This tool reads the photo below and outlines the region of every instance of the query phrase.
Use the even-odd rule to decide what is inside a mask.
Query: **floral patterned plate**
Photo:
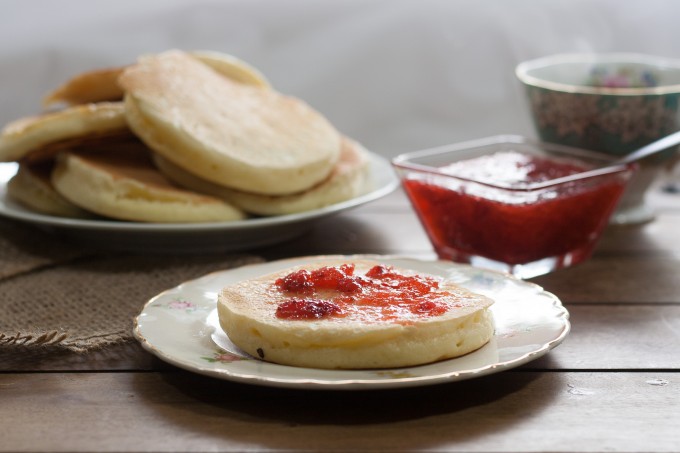
[[[348,261],[354,258],[374,259],[386,264],[412,269],[418,272],[436,275],[495,299],[492,309],[496,331],[491,341],[479,350],[462,357],[420,366],[378,370],[325,370],[286,366],[265,362],[239,350],[220,327],[216,309],[217,294],[225,285],[328,257],[303,257],[257,264],[214,273],[182,284],[158,295],[149,301],[135,320],[134,335],[146,349],[169,363],[194,372],[222,379],[260,385],[282,387],[337,389],[385,388],[416,386],[457,381],[498,372],[524,364],[543,355],[562,342],[570,330],[569,315],[558,298],[534,284],[503,274],[444,261],[426,261],[393,256],[357,255],[343,257]]]

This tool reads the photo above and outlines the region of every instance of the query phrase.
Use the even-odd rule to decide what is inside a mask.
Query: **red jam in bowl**
[[[627,179],[621,172],[580,177],[583,172],[593,169],[587,164],[579,161],[532,155],[515,151],[501,151],[457,162],[437,169],[434,173],[410,173],[404,180],[404,187],[440,258],[469,263],[472,257],[480,257],[513,267],[549,258],[558,260],[554,268],[564,267],[588,258],[626,185]]]

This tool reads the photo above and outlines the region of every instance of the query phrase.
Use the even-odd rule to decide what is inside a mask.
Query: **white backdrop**
[[[175,48],[217,50],[233,54],[258,67],[279,91],[301,97],[328,117],[343,132],[383,155],[392,156],[400,152],[502,133],[534,134],[522,91],[513,71],[519,61],[558,52],[585,51],[631,51],[680,58],[680,1],[667,0],[346,0],[0,0],[0,124],[38,111],[43,94],[80,70],[130,63],[138,54]]]

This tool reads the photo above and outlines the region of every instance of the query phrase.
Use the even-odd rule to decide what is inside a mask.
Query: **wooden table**
[[[146,353],[135,343],[83,356],[71,354],[5,358],[0,376],[0,451],[209,451],[284,450],[345,451],[349,450],[542,451],[680,451],[680,240],[680,197],[655,193],[652,201],[660,210],[656,221],[637,227],[609,227],[594,257],[587,263],[532,280],[560,297],[571,313],[572,331],[563,344],[545,356],[520,368],[472,380],[417,388],[350,392],[280,389],[244,385],[201,376],[172,367]],[[432,259],[435,254],[400,190],[382,200],[320,222],[309,235],[294,241],[254,252],[268,259],[308,254],[337,253],[385,253]]]

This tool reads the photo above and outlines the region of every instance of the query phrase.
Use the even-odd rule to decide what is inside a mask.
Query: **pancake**
[[[123,97],[123,93],[117,82],[118,78],[123,71],[123,67],[114,67],[110,68],[103,68],[85,72],[77,75],[47,94],[43,99],[43,105],[47,107],[57,104],[73,105],[104,102],[122,101]]]
[[[317,209],[354,198],[366,192],[370,186],[369,178],[370,172],[368,153],[360,144],[349,139],[344,138],[340,157],[328,178],[309,189],[295,194],[279,196],[254,194],[230,189],[210,182],[200,178],[180,168],[157,154],[154,154],[154,161],[161,172],[171,180],[180,185],[196,191],[225,199],[243,210],[252,214],[267,216],[291,214]]]
[[[114,67],[93,70],[78,74],[45,96],[42,104],[47,107],[56,104],[63,104],[72,105],[111,101],[122,101],[124,93],[117,81],[126,67]],[[212,51],[196,51],[190,53],[220,74],[238,82],[266,88],[270,86],[268,81],[258,70],[247,63],[231,55]]]
[[[232,55],[214,51],[191,51],[189,54],[213,69],[219,74],[233,81],[247,85],[262,88],[271,88],[270,82],[266,78],[259,70],[246,62]]]
[[[17,201],[29,209],[38,213],[56,216],[74,218],[89,218],[94,216],[72,203],[62,196],[54,189],[50,181],[51,165],[30,165],[23,163],[19,165],[17,173],[7,183],[7,193],[9,197]]]
[[[306,190],[327,178],[338,159],[341,145],[341,136],[324,117],[300,100],[271,91],[236,83],[219,75],[196,59],[182,52],[170,51],[159,55],[141,58],[137,64],[126,69],[119,79],[119,83],[125,91],[125,111],[129,126],[149,147],[176,165],[204,179],[233,189],[268,195],[284,195]]]
[[[388,268],[373,260],[351,260],[330,258],[224,287],[218,298],[218,312],[220,325],[235,345],[255,357],[285,365],[330,369],[386,368],[418,365],[460,356],[476,350],[488,342],[494,331],[490,310],[493,300],[448,282],[438,282],[438,288],[429,289],[434,278],[423,275],[417,276],[414,283],[408,283],[399,276],[414,276],[414,272],[404,269]],[[307,284],[318,269],[322,269],[319,285],[313,288]],[[344,275],[337,280],[339,289],[334,289],[332,274]],[[386,288],[388,299],[381,299],[377,295]],[[360,290],[353,290],[351,285],[359,281]],[[308,279],[300,278],[307,271]]]
[[[120,131],[113,131],[109,133],[93,134],[57,141],[32,150],[19,160],[21,162],[31,164],[47,164],[52,163],[58,154],[62,151],[73,151],[96,152],[100,153],[109,152],[114,152],[124,146],[139,146],[143,143],[127,130]]]
[[[19,119],[7,124],[0,133],[0,161],[17,161],[43,148],[52,147],[61,143],[68,143],[72,140],[83,140],[88,137],[98,139],[130,135],[125,116],[123,102],[79,105],[62,110]],[[53,157],[53,152],[42,153],[44,159],[49,159]]]
[[[103,216],[115,219],[142,222],[218,222],[239,220],[245,217],[243,213],[223,200],[182,189],[170,183],[154,166],[145,147],[126,147],[110,153],[62,152],[59,156],[51,177],[52,184],[59,193],[75,205]]]

